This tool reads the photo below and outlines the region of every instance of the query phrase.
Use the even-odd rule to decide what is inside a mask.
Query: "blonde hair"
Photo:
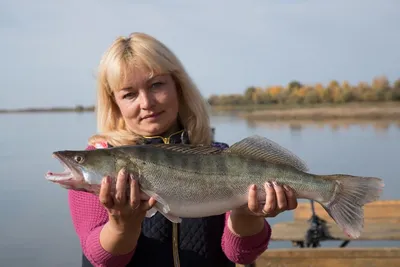
[[[114,100],[113,92],[120,89],[122,81],[133,71],[140,69],[147,71],[150,77],[154,75],[165,74],[170,74],[176,85],[178,93],[179,103],[179,108],[178,117],[183,127],[188,133],[191,144],[211,144],[211,129],[209,123],[208,107],[206,102],[179,60],[164,44],[149,35],[142,33],[133,33],[126,37],[118,37],[105,53],[100,61],[98,77],[97,102],[96,110],[97,120],[97,125],[99,133],[93,136],[89,139],[89,144],[93,144],[99,141],[107,142],[114,146],[132,144],[140,137],[127,129],[118,107]]]

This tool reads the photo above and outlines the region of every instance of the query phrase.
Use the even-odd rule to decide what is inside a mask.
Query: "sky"
[[[363,81],[370,82],[375,76],[386,75],[391,82],[400,77],[400,35],[398,19],[400,1],[392,0],[379,1],[365,0],[329,0],[325,1],[311,0],[262,0],[232,1],[212,0],[195,1],[171,0],[167,1],[87,0],[52,1],[48,0],[0,0],[0,109],[13,108],[88,105],[95,105],[96,71],[101,56],[116,37],[134,32],[145,32],[165,43],[180,59],[205,97],[215,94],[243,93],[248,86],[287,85],[292,79],[311,84],[320,82],[325,84],[334,79],[340,81],[346,80],[353,84]]]

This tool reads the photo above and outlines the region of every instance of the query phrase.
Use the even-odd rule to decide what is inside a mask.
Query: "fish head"
[[[60,161],[64,168],[64,172],[59,173],[51,172],[46,173],[45,178],[50,181],[56,183],[65,188],[81,191],[93,192],[98,191],[99,187],[104,176],[109,175],[115,175],[115,160],[107,149],[98,149],[96,150],[66,150],[53,152],[52,156]]]

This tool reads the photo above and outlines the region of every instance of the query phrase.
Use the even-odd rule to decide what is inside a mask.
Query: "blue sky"
[[[45,0],[0,0],[0,77],[1,81],[0,96],[0,108],[12,108],[50,106],[93,105],[95,100],[95,72],[101,55],[118,35],[127,35],[131,32],[146,32],[161,40],[177,54],[206,98],[211,94],[241,93],[249,86],[284,85],[294,79],[307,83],[327,82],[333,79],[346,80],[352,83],[372,80],[374,76],[385,75],[392,81],[400,77],[400,37],[398,18],[400,1],[344,0],[319,1],[315,0],[247,1],[184,1],[172,0],[168,1],[84,0],[55,1]]]

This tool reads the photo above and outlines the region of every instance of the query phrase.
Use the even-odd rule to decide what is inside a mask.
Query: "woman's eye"
[[[123,99],[131,99],[136,97],[137,95],[137,93],[131,92],[126,94],[123,96]]]
[[[152,84],[151,87],[153,89],[160,87],[160,86],[164,84],[161,82],[156,82]]]

